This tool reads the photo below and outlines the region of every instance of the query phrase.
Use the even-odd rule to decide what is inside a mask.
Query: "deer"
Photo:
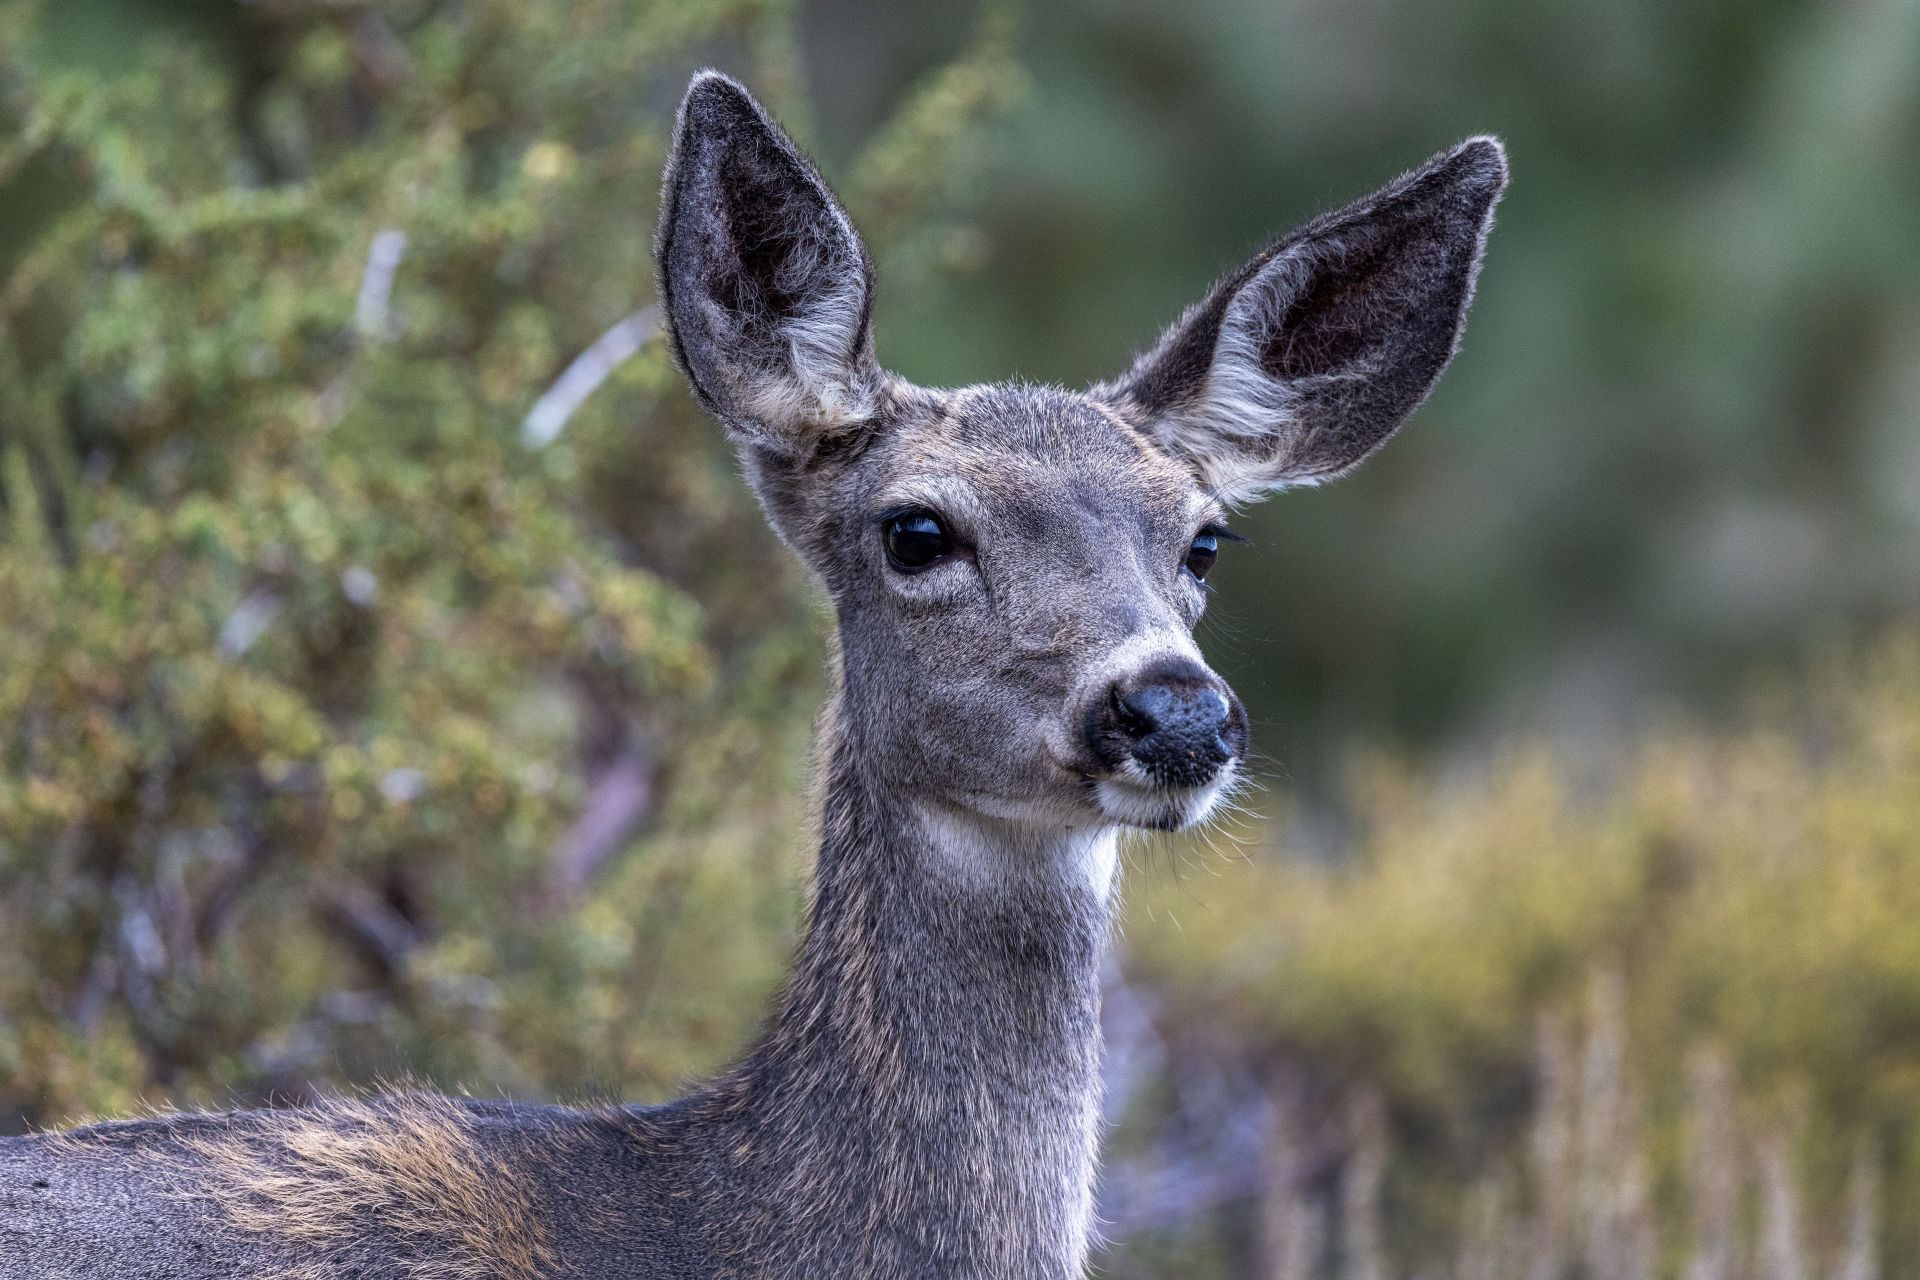
[[[761,1038],[728,1070],[666,1105],[567,1107],[400,1091],[248,1111],[158,1114],[0,1140],[0,1277],[68,1280],[280,1276],[314,1280],[613,1280],[1061,1280],[1082,1275],[1097,1234],[1093,1194],[1100,1137],[1100,1001],[1124,834],[1200,825],[1247,776],[1248,713],[1193,640],[1234,510],[1269,493],[1338,478],[1380,447],[1422,401],[1456,352],[1508,164],[1498,139],[1469,138],[1362,199],[1276,238],[1220,280],[1119,377],[1082,391],[1016,383],[925,389],[881,369],[872,346],[874,268],[853,223],[817,169],[741,84],[703,71],[684,94],[666,167],[655,249],[663,327],[693,397],[725,430],[768,520],[833,606],[830,690],[817,741],[817,848],[802,940]]]

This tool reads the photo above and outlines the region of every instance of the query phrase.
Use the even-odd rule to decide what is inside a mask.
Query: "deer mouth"
[[[1169,832],[1183,830],[1201,824],[1211,816],[1236,784],[1239,775],[1238,760],[1228,760],[1203,781],[1191,783],[1158,781],[1145,770],[1130,763],[1105,776],[1090,780],[1095,807],[1109,820],[1132,827]]]

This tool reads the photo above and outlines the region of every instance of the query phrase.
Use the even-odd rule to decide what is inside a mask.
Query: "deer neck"
[[[820,849],[808,932],[768,1033],[732,1082],[755,1130],[777,1132],[757,1176],[816,1199],[816,1220],[851,1275],[1056,1277],[1080,1274],[1088,1228],[1099,1110],[1099,967],[1108,932],[1114,835],[1111,831],[1045,832],[925,809],[876,787],[853,746],[828,731]]]

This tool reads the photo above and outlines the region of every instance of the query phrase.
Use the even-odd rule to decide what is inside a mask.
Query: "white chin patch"
[[[1100,809],[1111,820],[1131,826],[1164,831],[1177,831],[1201,823],[1214,811],[1227,789],[1236,769],[1236,763],[1229,762],[1206,784],[1193,787],[1166,787],[1122,777],[1110,777],[1096,782],[1095,791]]]

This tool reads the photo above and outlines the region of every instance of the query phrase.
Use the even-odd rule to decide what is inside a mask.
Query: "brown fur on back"
[[[301,1280],[341,1280],[356,1273],[359,1249],[372,1237],[401,1243],[402,1270],[409,1280],[539,1280],[555,1268],[555,1259],[525,1169],[480,1146],[472,1115],[451,1099],[419,1091],[356,1100],[337,1099],[298,1109],[265,1113],[257,1125],[196,1133],[182,1140],[194,1157],[179,1193],[208,1198],[234,1228],[291,1242],[296,1259],[286,1273]]]

